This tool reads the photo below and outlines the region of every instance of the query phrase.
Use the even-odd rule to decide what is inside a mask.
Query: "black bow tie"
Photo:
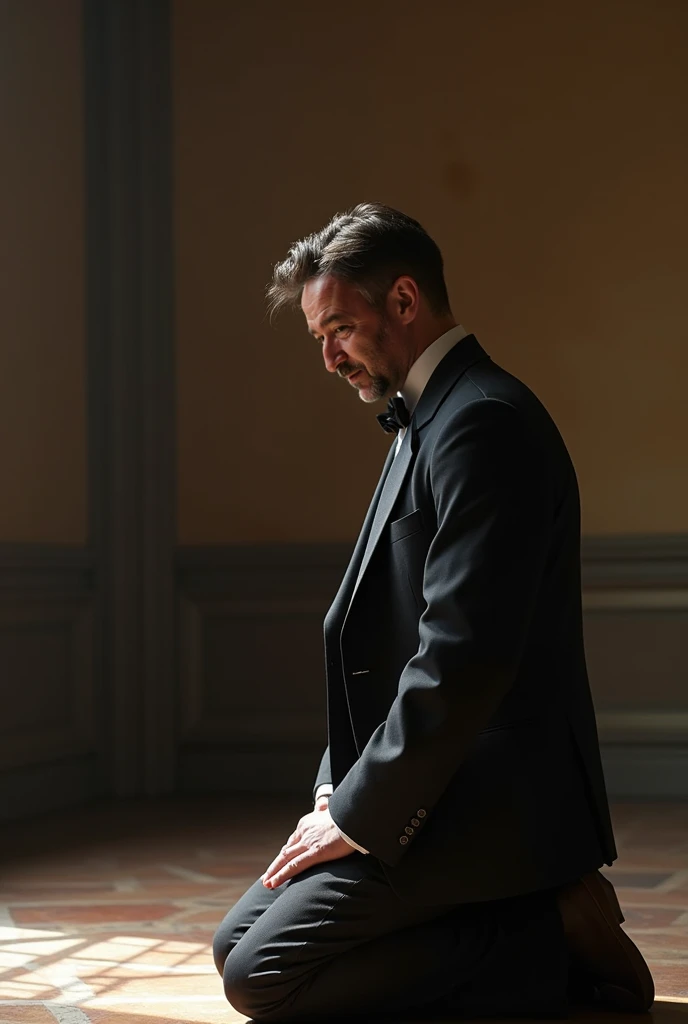
[[[387,412],[377,415],[377,419],[382,427],[386,432],[398,434],[401,429],[407,427],[410,421],[410,415],[407,407],[402,397],[397,396],[390,399],[387,408]]]

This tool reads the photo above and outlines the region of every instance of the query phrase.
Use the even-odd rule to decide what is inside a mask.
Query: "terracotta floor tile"
[[[202,927],[200,926],[185,930],[184,926],[184,922],[180,922],[179,929],[174,931],[162,931],[157,929],[152,933],[148,933],[148,937],[155,939],[155,941],[176,943],[180,942],[192,945],[196,948],[204,946],[210,951],[215,931],[215,927]]]
[[[19,1001],[39,1001],[58,998],[62,995],[61,990],[50,980],[41,975],[39,971],[30,971],[12,972],[12,976],[4,974],[0,979],[0,1008],[3,1000]]]
[[[216,861],[199,866],[196,870],[201,870],[215,878],[221,879],[232,878],[240,878],[251,884],[278,854],[280,848],[276,848],[269,858],[254,858],[249,861],[244,861],[239,864],[228,861]]]
[[[622,864],[624,870],[638,872],[646,871],[650,872],[657,871],[676,871],[686,869],[686,854],[678,852],[659,854],[658,852],[650,853],[642,851],[621,849],[619,853],[619,870]],[[612,879],[614,868],[605,868],[605,874],[608,870]]]
[[[678,996],[688,998],[688,972],[685,965],[681,964],[667,966],[656,966],[652,971],[657,991],[662,996]]]
[[[635,929],[664,928],[672,925],[680,918],[682,911],[672,908],[663,908],[651,906],[635,907],[624,906],[622,908],[625,918],[625,928],[630,931]]]
[[[82,1002],[86,1005],[112,999],[121,1000],[152,999],[162,1001],[175,999],[181,1001],[189,997],[192,1002],[202,997],[215,998],[223,997],[222,982],[217,973],[169,974],[158,971],[157,975],[153,973],[146,974],[119,972],[117,976],[104,973],[100,979],[89,978],[89,986],[93,989],[94,999],[87,998]]]
[[[96,940],[83,943],[74,957],[85,963],[115,962],[153,968],[163,966],[209,967],[212,963],[212,954],[210,941],[194,932],[192,937],[172,937],[156,935],[150,937],[151,941],[145,943],[135,936],[100,937]]]
[[[669,950],[681,954],[688,964],[688,934],[638,934],[634,940],[639,947],[643,952],[648,951],[653,955],[655,950]]]
[[[136,891],[141,897],[154,896],[158,899],[180,899],[187,898],[196,899],[222,897],[227,889],[226,884],[221,880],[210,883],[163,881],[155,882],[148,880],[143,880]]]
[[[237,1013],[227,1004],[198,1002],[187,1006],[171,1006],[167,1003],[147,1003],[143,1006],[134,1004],[119,1008],[108,1009],[89,1007],[85,1010],[93,1024],[188,1024],[242,1024],[249,1019]],[[51,1024],[55,1024],[54,1018]]]
[[[34,903],[43,900],[54,902],[75,903],[105,901],[124,898],[145,900],[152,897],[159,900],[212,897],[223,897],[228,889],[225,880],[207,883],[141,880],[133,879],[134,884],[131,888],[124,879],[107,888],[88,889],[51,886],[31,887],[23,886],[3,887],[0,891],[0,903]]]
[[[628,889],[614,885],[622,907],[627,906],[631,907],[648,905],[658,907],[673,907],[688,908],[688,889],[684,888],[662,892],[658,892],[654,890]]]
[[[208,910],[189,915],[184,916],[183,921],[186,926],[203,925],[219,926],[229,908],[225,909],[219,910]]]
[[[16,1006],[3,1006],[0,1002],[0,1024],[56,1024],[56,1017],[47,1009],[40,1006],[28,1006],[24,1007]],[[149,1018],[147,1024],[152,1024]]]
[[[159,920],[177,912],[178,908],[168,904],[122,904],[83,906],[58,906],[41,908],[29,907],[10,907],[13,918],[17,924],[42,924],[66,922],[78,924],[85,923],[114,922],[142,922]]]
[[[612,869],[605,869],[604,874],[612,881],[615,886],[621,886],[625,888],[642,889],[648,889],[653,890],[660,884],[668,880],[673,874],[669,872],[633,872],[620,868]]]
[[[64,884],[55,883],[45,884],[18,884],[8,885],[7,880],[3,878],[0,882],[0,902],[14,902],[39,900],[43,898],[52,900],[62,898],[66,901],[71,898],[98,898],[98,894],[106,895],[108,898],[119,891],[114,883],[105,887],[101,885],[68,883]]]

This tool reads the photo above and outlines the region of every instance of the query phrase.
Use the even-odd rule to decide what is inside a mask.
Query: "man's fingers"
[[[264,874],[261,878],[264,883],[272,879],[278,871],[280,871],[286,864],[290,863],[307,849],[303,843],[297,843],[293,844],[285,844],[277,858],[272,862]]]
[[[345,856],[353,852],[352,847],[341,839],[326,809],[321,812],[310,812],[299,820],[297,827],[272,863],[260,878],[264,886],[271,889],[308,867],[323,860]]]
[[[273,875],[266,878],[269,888],[275,888],[291,877],[299,873],[312,864],[318,861],[319,848],[313,848],[294,857]]]

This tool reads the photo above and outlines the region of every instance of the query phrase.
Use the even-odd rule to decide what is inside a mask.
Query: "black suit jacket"
[[[327,781],[335,787],[328,806],[336,824],[380,861],[391,885],[402,899],[427,904],[492,900],[561,884],[616,857],[583,648],[581,598],[579,493],[573,465],[555,424],[533,392],[491,360],[471,334],[444,356],[424,390],[396,459],[393,443],[343,581],[324,623],[329,741],[313,788]]]

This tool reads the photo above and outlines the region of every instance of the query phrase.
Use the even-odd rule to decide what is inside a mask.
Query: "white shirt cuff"
[[[339,832],[341,837],[350,845],[355,849],[360,852],[364,854],[369,854],[369,851],[360,846],[349,837],[337,826]]]
[[[369,854],[369,851],[359,845],[336,826],[342,838],[351,846],[358,851],[364,854]],[[331,795],[333,792],[333,786],[330,784],[321,784],[317,789],[315,795],[315,802],[317,802],[318,798],[323,795]]]

